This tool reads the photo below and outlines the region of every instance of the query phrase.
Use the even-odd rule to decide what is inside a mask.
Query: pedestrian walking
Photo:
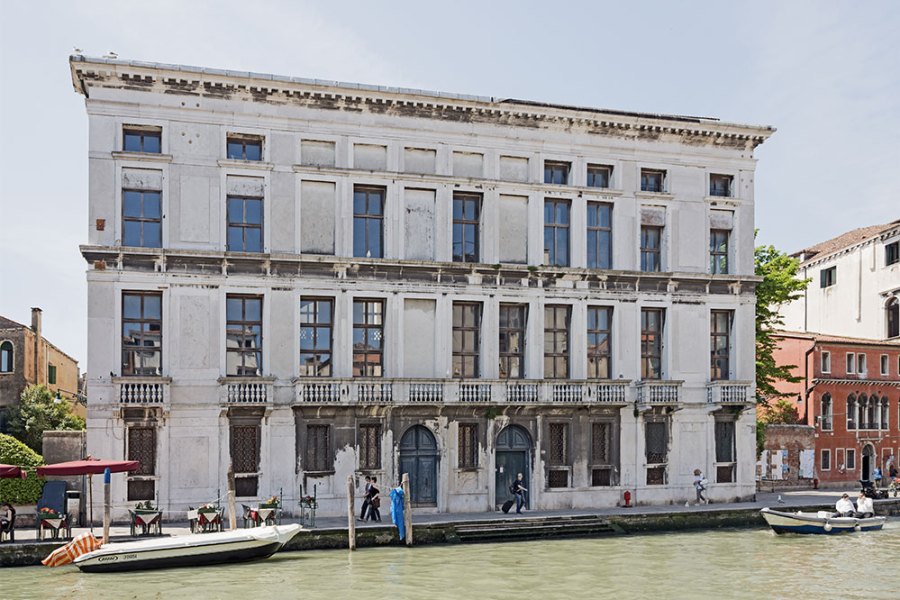
[[[360,521],[365,521],[367,517],[369,508],[370,508],[369,492],[372,485],[372,478],[368,474],[365,478],[364,497],[359,518]]]
[[[377,486],[377,477],[373,476],[371,479],[371,485],[367,493],[367,497],[369,504],[368,519],[379,522],[381,521],[380,512],[380,491]]]
[[[697,504],[708,504],[708,500],[703,495],[703,491],[705,491],[708,484],[708,480],[703,475],[702,471],[698,468],[693,471],[694,477],[694,485],[696,494]]]
[[[510,487],[510,491],[515,495],[516,513],[520,515],[525,505],[525,494],[528,490],[524,485],[524,477],[522,473],[518,473],[516,479]]]

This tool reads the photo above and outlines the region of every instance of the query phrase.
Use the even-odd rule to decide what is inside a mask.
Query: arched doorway
[[[402,437],[400,443],[400,473],[408,473],[410,480],[410,501],[413,506],[436,506],[438,451],[435,437],[425,426],[417,425],[407,430]]]
[[[531,437],[525,428],[515,425],[510,425],[502,430],[497,437],[495,448],[495,507],[499,508],[505,501],[515,499],[509,489],[519,472],[523,473],[526,488],[531,490],[530,471],[532,444]],[[526,508],[530,508],[530,493],[526,493]]]
[[[874,447],[870,444],[866,444],[863,448],[862,452],[861,473],[861,479],[871,481],[874,464]]]

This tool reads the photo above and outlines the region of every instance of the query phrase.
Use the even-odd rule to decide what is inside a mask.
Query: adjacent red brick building
[[[890,462],[900,455],[900,340],[884,341],[804,333],[781,332],[775,358],[778,364],[797,365],[793,372],[802,379],[798,384],[780,383],[779,390],[791,394],[790,399],[796,403],[802,423],[815,427],[816,451],[816,475],[822,483],[853,483],[860,479],[872,479],[875,467],[883,469],[886,484]]]

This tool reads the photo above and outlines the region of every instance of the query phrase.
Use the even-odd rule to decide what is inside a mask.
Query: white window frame
[[[880,354],[880,374],[883,376],[889,376],[889,356],[886,354]]]
[[[855,373],[856,359],[855,353],[846,353],[846,371],[847,375]]]
[[[831,449],[822,449],[820,455],[820,461],[819,466],[822,471],[831,471],[832,464],[831,455]],[[827,455],[828,459],[828,467],[821,466],[824,464],[824,459]]]
[[[856,372],[860,375],[864,375],[867,371],[867,361],[865,353],[858,353],[856,359],[857,363],[857,367]]]
[[[821,356],[821,362],[820,364],[822,373],[831,373],[831,355],[830,351],[822,351]]]

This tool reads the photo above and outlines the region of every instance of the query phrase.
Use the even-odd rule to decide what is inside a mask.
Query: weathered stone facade
[[[384,488],[410,472],[416,511],[487,511],[505,501],[514,472],[525,471],[531,508],[614,506],[629,489],[640,504],[682,502],[693,495],[694,468],[710,473],[712,499],[749,497],[754,491],[754,392],[753,151],[773,130],[690,117],[645,115],[76,56],[70,60],[75,89],[85,95],[90,125],[90,242],[81,250],[88,263],[89,453],[142,459],[147,471],[113,483],[114,504],[151,496],[173,512],[222,495],[229,463],[234,465],[242,502],[283,491],[288,509],[302,496],[315,493],[324,514],[344,512],[348,475],[361,490],[363,475],[376,475]],[[715,378],[710,364],[713,339],[720,345]]]

